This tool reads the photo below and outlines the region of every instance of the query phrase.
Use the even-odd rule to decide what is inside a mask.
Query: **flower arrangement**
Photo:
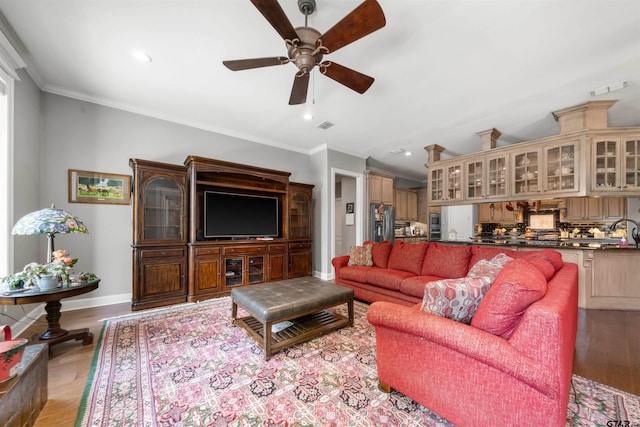
[[[26,265],[21,272],[15,273],[2,278],[2,280],[6,285],[9,290],[14,290],[33,287],[37,286],[36,279],[46,276],[55,276],[60,280],[67,283],[73,267],[77,262],[78,258],[71,258],[69,254],[64,250],[57,250],[52,252],[53,260],[46,264],[40,264],[33,262]]]

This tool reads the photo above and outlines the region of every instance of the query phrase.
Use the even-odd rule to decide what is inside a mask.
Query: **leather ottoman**
[[[352,289],[310,277],[306,277],[277,282],[234,288],[231,293],[233,322],[244,329],[263,347],[265,360],[269,360],[272,354],[293,345],[333,331],[348,325],[353,325],[353,305],[354,293]],[[326,309],[346,303],[348,307],[348,318]],[[237,318],[238,305],[251,315],[241,318]]]

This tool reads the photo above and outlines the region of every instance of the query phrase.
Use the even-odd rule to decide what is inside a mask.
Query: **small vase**
[[[57,288],[59,284],[56,276],[52,275],[48,275],[46,276],[42,276],[37,279],[37,284],[41,291],[43,291],[52,290]]]

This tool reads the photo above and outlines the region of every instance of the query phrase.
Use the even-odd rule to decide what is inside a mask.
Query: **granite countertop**
[[[619,240],[615,239],[562,239],[554,240],[516,239],[507,238],[503,239],[479,238],[473,238],[467,241],[459,240],[454,241],[448,240],[430,240],[440,243],[475,245],[501,246],[518,247],[552,248],[557,249],[574,249],[597,250],[640,250],[631,242],[628,247],[620,247],[618,244]]]

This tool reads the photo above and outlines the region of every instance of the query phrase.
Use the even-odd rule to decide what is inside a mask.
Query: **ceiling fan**
[[[293,63],[298,67],[289,101],[290,105],[302,104],[306,102],[310,73],[315,66],[326,76],[361,94],[365,92],[373,83],[373,78],[331,61],[322,61],[324,55],[331,53],[385,26],[386,20],[382,9],[376,0],[366,0],[323,34],[313,28],[307,26],[307,17],[315,11],[315,0],[298,0],[298,8],[305,16],[305,26],[294,28],[282,9],[277,0],[250,0],[253,4],[285,41],[289,57],[285,56],[222,61],[229,70],[235,71]]]

